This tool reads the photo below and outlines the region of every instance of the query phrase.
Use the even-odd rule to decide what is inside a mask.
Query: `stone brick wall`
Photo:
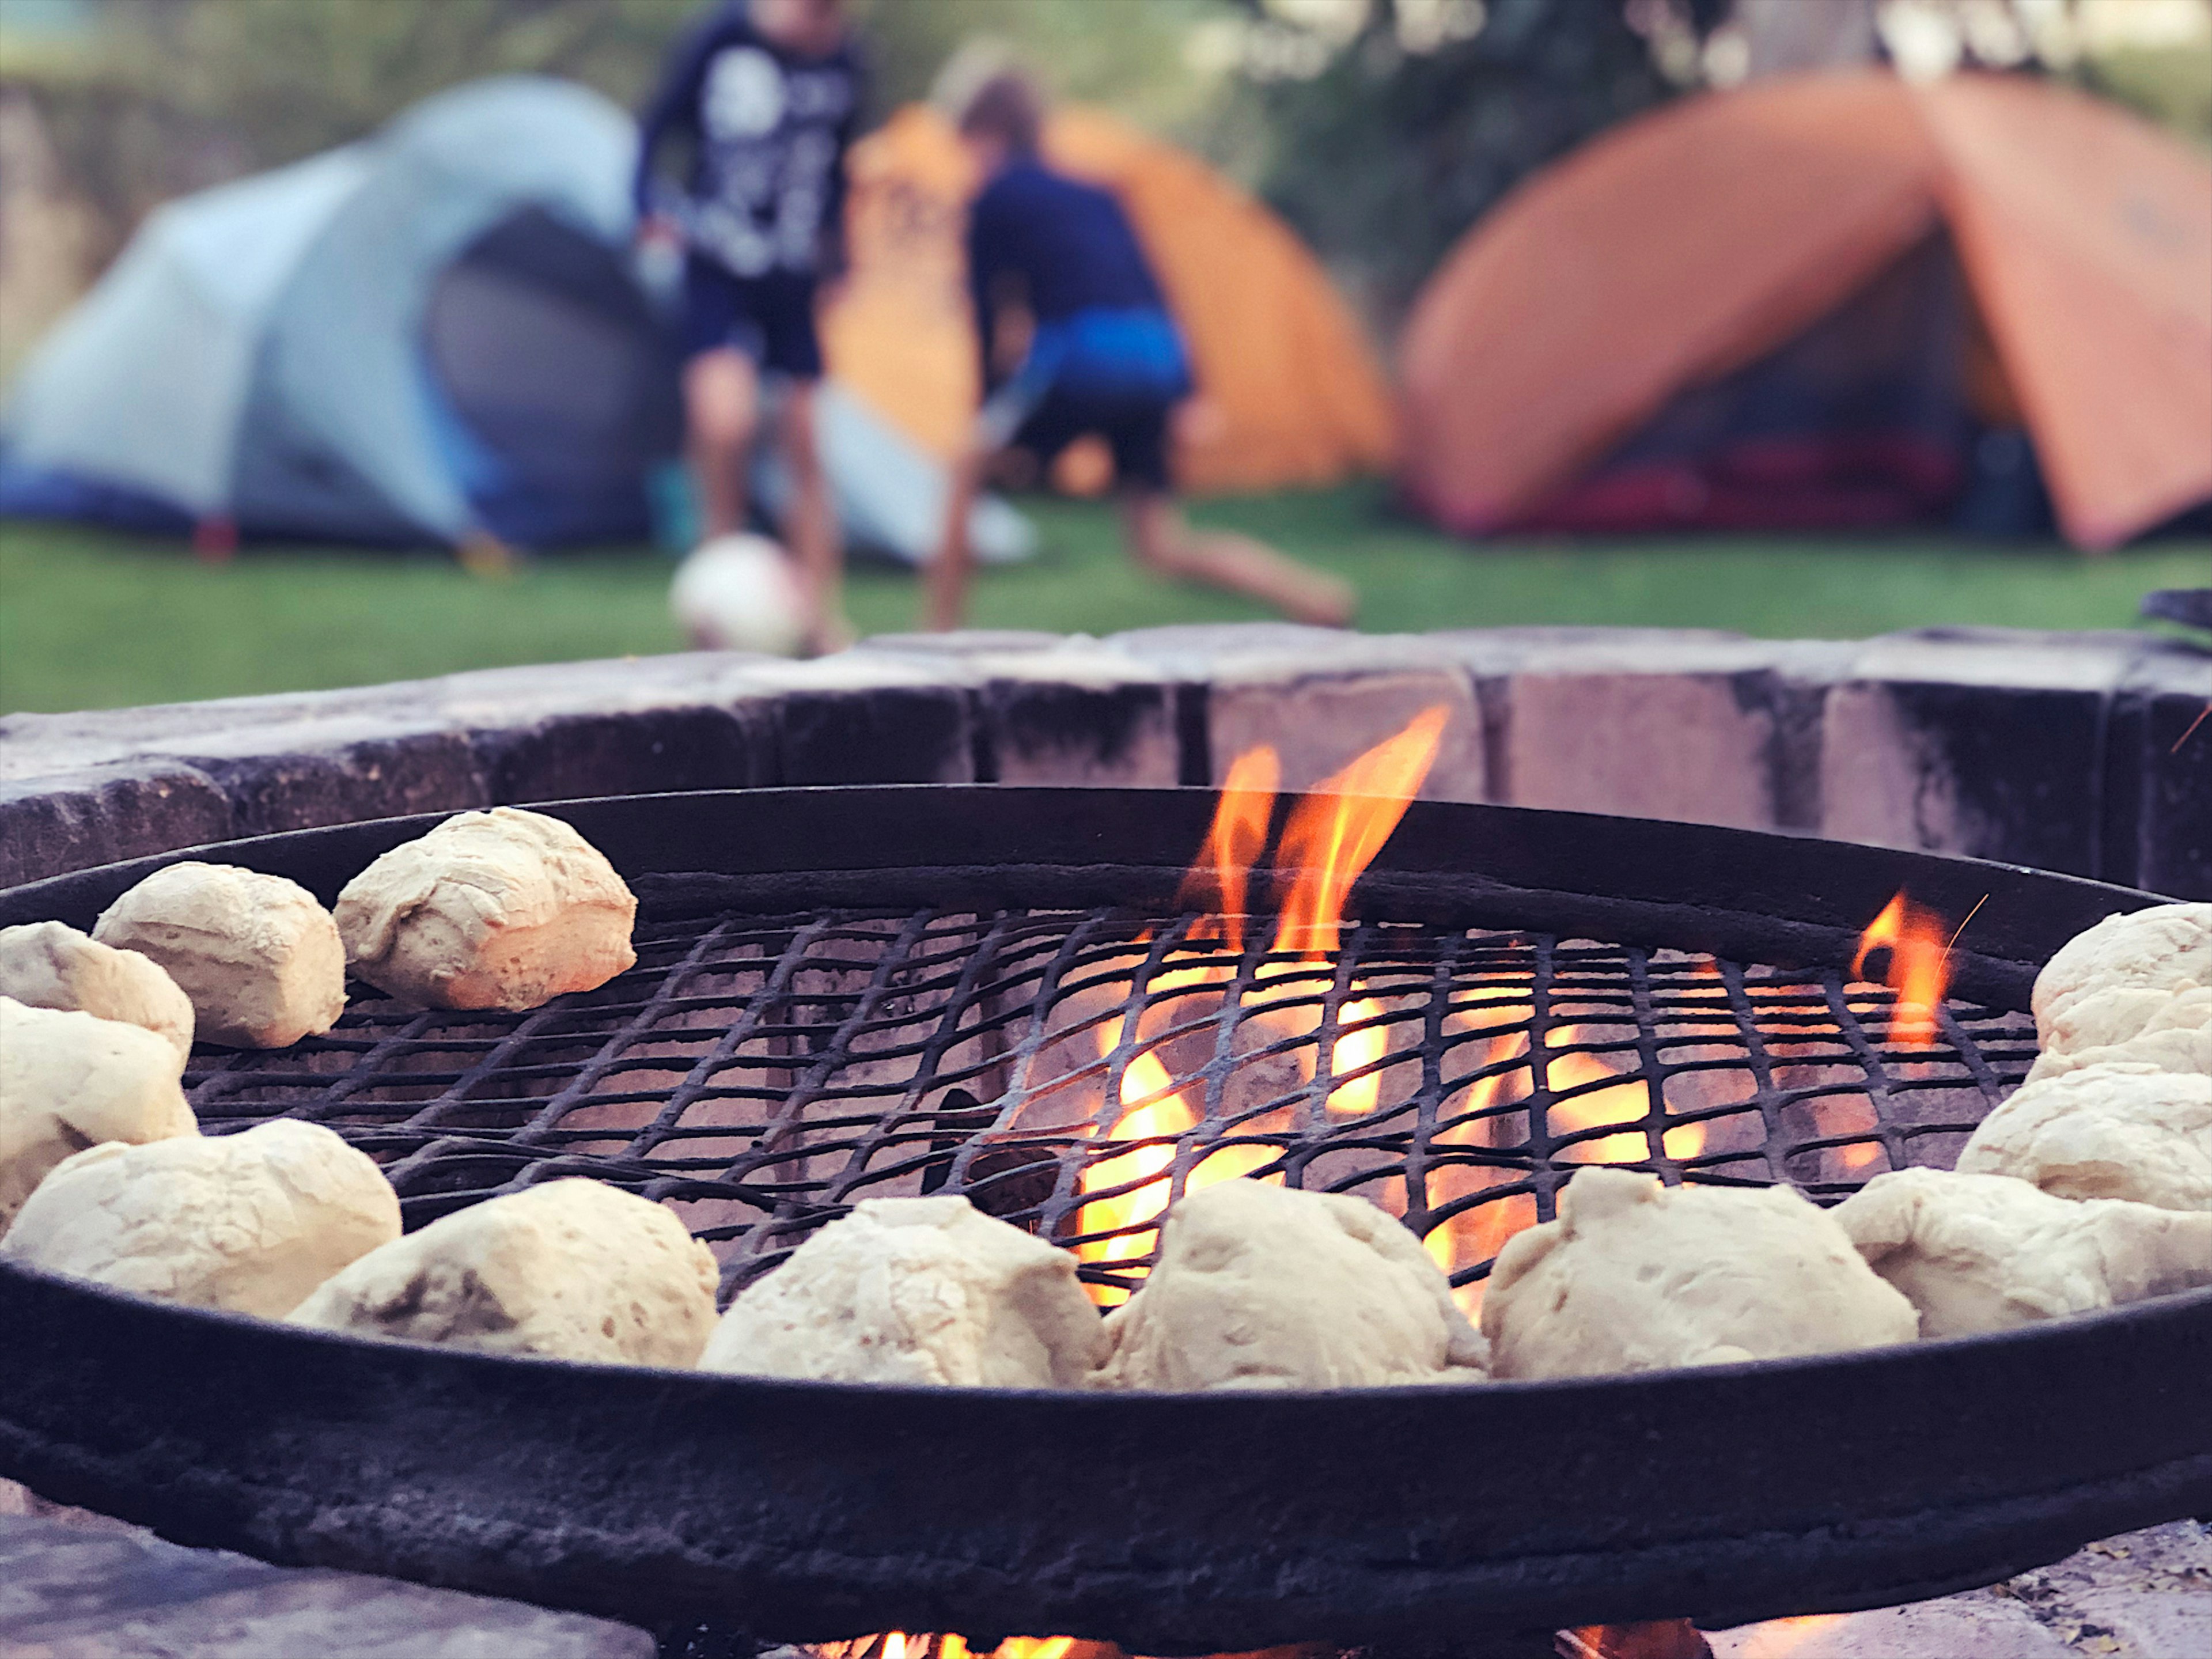
[[[1310,786],[1431,703],[1454,710],[1427,793],[1433,796],[1778,829],[2030,864],[2193,897],[2212,897],[2212,721],[2188,729],[2212,696],[2212,653],[2151,635],[1929,629],[1856,642],[1771,641],[1698,630],[1508,629],[1389,636],[1255,624],[1154,629],[1101,639],[1019,633],[887,636],[812,664],[713,653],[493,671],[339,691],[0,720],[0,885],[224,838],[403,813],[655,790],[880,781],[1206,784],[1253,744],[1276,745],[1288,787]]]

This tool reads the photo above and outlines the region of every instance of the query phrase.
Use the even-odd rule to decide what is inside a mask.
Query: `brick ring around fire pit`
[[[669,1202],[723,1257],[730,1291],[859,1196],[951,1190],[1079,1249],[1094,1283],[1127,1283],[1150,1222],[1099,1227],[1089,1175],[1132,1147],[1106,1138],[1139,1046],[1194,1103],[1156,1142],[1178,1184],[1231,1148],[1244,1170],[1368,1194],[1450,1244],[1456,1282],[1479,1283],[1495,1239],[1468,1217],[1544,1214],[1580,1158],[1637,1163],[1677,1180],[1795,1182],[1832,1197],[1885,1164],[1942,1163],[2033,1057],[2025,1004],[2036,965],[2081,927],[2149,896],[2009,866],[1677,823],[1418,802],[1353,894],[1340,953],[1314,966],[1199,937],[1170,897],[1212,808],[1207,792],[925,787],[706,793],[560,805],[640,891],[639,966],[601,991],[525,1015],[427,1014],[364,995],[331,1035],[276,1054],[198,1051],[186,1082],[211,1133],[283,1112],[327,1121],[384,1162],[413,1224],[500,1189],[586,1172]],[[1461,1633],[1689,1616],[1711,1624],[1893,1603],[1992,1580],[2116,1531],[2212,1509],[2212,1436],[2200,1389],[2212,1366],[2212,1291],[1992,1336],[1692,1372],[1469,1388],[1193,1395],[891,1389],[554,1364],[351,1340],[129,1297],[0,1264],[0,1473],[190,1541],[505,1594],[670,1626],[705,1616],[785,1640],[886,1629],[1093,1635],[1152,1653],[1306,1641],[1431,1648]],[[1899,890],[1950,916],[1975,913],[1933,1041],[1910,1047],[1887,994],[1845,979],[1858,928]],[[291,876],[321,896],[434,819],[403,819],[240,842],[198,854]],[[55,917],[80,925],[163,858],[80,872],[0,894],[0,923]]]

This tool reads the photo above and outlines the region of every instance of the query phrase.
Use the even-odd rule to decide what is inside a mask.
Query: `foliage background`
[[[991,40],[1040,69],[1063,95],[1110,103],[1131,118],[1194,146],[1270,199],[1307,236],[1386,336],[1447,246],[1522,175],[1599,129],[1683,90],[1742,73],[1746,29],[1808,4],[1919,21],[1947,18],[1966,57],[2064,72],[2212,144],[2212,0],[850,0],[876,66],[879,109],[921,96],[963,41]],[[668,46],[704,0],[9,0],[0,9],[0,96],[34,106],[50,137],[62,180],[89,213],[79,259],[88,281],[161,199],[356,139],[439,87],[492,72],[532,70],[577,77],[629,106],[642,98]],[[2196,8],[2206,22],[2197,42],[2160,50],[2116,41],[2089,52],[2091,8]],[[79,20],[67,32],[9,26],[36,9]]]

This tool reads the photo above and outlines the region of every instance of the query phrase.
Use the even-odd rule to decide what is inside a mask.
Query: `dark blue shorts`
[[[711,260],[693,252],[686,260],[684,285],[683,349],[686,360],[719,349],[735,349],[750,358],[758,368],[805,381],[821,379],[823,365],[814,317],[816,280],[811,275],[775,270],[756,277],[738,277]]]
[[[1164,493],[1171,489],[1167,447],[1167,423],[1171,404],[1157,399],[1098,398],[1054,387],[1023,421],[1012,437],[1011,445],[1036,456],[1040,466],[1046,466],[1078,438],[1093,434],[1103,440],[1112,453],[1116,483],[1124,488],[1135,484]]]

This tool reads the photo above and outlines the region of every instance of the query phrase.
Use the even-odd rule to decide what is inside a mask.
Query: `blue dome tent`
[[[681,448],[681,410],[671,343],[630,264],[635,127],[628,113],[586,88],[548,77],[482,80],[428,98],[366,141],[160,207],[95,288],[34,351],[11,392],[0,434],[0,514],[80,519],[131,528],[404,544],[463,544],[482,532],[524,547],[643,539],[650,527],[649,481]],[[821,446],[839,507],[855,542],[917,562],[934,541],[944,471],[858,400],[835,391],[818,403]],[[1034,541],[1029,525],[1002,501],[979,502],[974,540],[985,558],[1022,557]],[[757,482],[772,505],[782,483],[770,465]]]
[[[479,528],[526,545],[639,535],[645,526],[644,476],[679,440],[672,367],[650,309],[627,272],[635,129],[626,113],[588,89],[548,78],[512,77],[478,82],[427,100],[370,140],[166,205],[153,214],[115,266],[27,364],[7,410],[9,483],[0,507],[137,521],[229,520],[246,532],[394,542],[460,541]]]

